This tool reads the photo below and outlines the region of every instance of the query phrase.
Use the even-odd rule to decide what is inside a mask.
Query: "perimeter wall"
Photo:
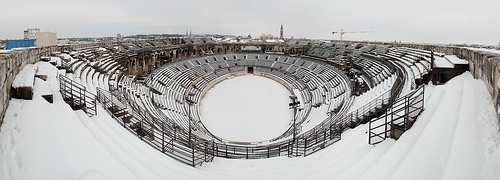
[[[59,46],[37,47],[20,49],[16,50],[12,50],[8,53],[1,53],[0,56],[0,127],[1,127],[11,96],[10,92],[11,90],[12,83],[16,76],[23,67],[27,64],[33,64],[39,61],[42,56],[50,56],[50,52],[61,52],[65,50],[68,50],[93,46],[104,45],[108,43],[94,43],[92,44],[71,45],[65,46]]]
[[[412,44],[392,43],[364,42],[362,43],[375,44],[389,45],[395,47],[407,47],[411,48],[427,50],[431,50],[435,52],[442,53],[449,55],[454,55],[469,62],[469,70],[474,77],[474,78],[483,80],[492,98],[494,104],[497,111],[497,120],[500,120],[500,113],[498,113],[500,109],[500,50],[498,53],[490,52],[487,50],[481,50],[472,48],[456,47],[449,46],[427,45]]]
[[[465,59],[469,61],[469,70],[476,79],[482,79],[485,83],[491,96],[497,111],[500,109],[500,54],[478,50],[465,48],[444,46],[394,43],[370,42],[355,42],[343,41],[347,43],[357,43],[370,44],[389,45],[395,47],[406,47],[420,49],[429,50],[450,55],[457,55],[460,59]],[[20,49],[21,50],[14,50],[8,53],[0,54],[0,86],[1,90],[0,97],[0,127],[1,125],[9,102],[11,86],[14,79],[18,73],[25,65],[38,62],[42,56],[49,56],[51,52],[61,52],[67,50],[69,51],[81,48],[101,46],[125,42],[105,42],[103,43],[95,43],[72,45],[55,46]],[[129,68],[127,73],[136,73],[141,75],[152,71],[151,66],[146,63],[151,62],[155,62],[162,59],[161,56],[167,56],[170,62],[171,61],[191,56],[202,55],[196,50],[192,50],[194,46],[184,46],[179,49],[179,47],[168,50],[162,50],[161,52],[153,51],[145,51],[138,54],[137,56],[120,63]],[[228,53],[237,51],[241,45],[229,44],[222,44],[214,45],[202,44],[198,47],[218,49],[213,52],[224,52]],[[288,48],[286,54],[306,54],[305,50],[310,47],[295,47]],[[262,48],[267,51],[274,48],[285,49],[284,44],[266,44],[267,48]],[[176,39],[170,42],[177,44],[183,43],[181,39]],[[160,67],[161,63],[152,67]],[[304,51],[297,51],[298,48]],[[497,120],[500,118],[497,113]]]

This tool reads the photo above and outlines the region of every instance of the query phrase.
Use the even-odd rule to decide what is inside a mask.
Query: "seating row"
[[[146,78],[145,84],[153,90],[153,98],[154,103],[159,105],[168,117],[177,121],[181,124],[185,124],[188,120],[188,109],[197,109],[198,105],[188,108],[185,102],[186,97],[199,103],[201,96],[211,85],[217,79],[233,73],[247,71],[247,67],[253,67],[254,71],[274,76],[289,84],[290,88],[299,89],[303,100],[306,105],[306,110],[302,111],[299,117],[304,117],[300,121],[304,122],[309,117],[309,122],[322,122],[328,115],[332,111],[338,109],[346,99],[350,98],[350,85],[347,77],[340,71],[330,66],[313,60],[297,57],[292,57],[280,55],[258,54],[231,54],[227,55],[220,55],[192,58],[173,62],[158,68]],[[196,110],[192,114],[195,122],[201,122]],[[319,118],[319,120],[310,121],[310,118]],[[186,128],[189,126],[183,125],[181,126]],[[206,131],[201,128],[201,132]]]

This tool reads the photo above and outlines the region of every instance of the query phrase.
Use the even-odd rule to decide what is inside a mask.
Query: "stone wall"
[[[10,98],[10,94],[12,83],[14,79],[19,72],[26,64],[30,64],[35,63],[39,61],[41,56],[45,55],[57,49],[57,47],[46,47],[42,48],[31,48],[19,50],[15,50],[10,53],[6,54],[0,54],[0,116],[0,125],[2,124],[8,104]]]
[[[127,68],[126,74],[142,75],[146,75],[156,68],[161,66],[166,63],[185,58],[197,56],[202,56],[209,52],[216,54],[239,52],[242,45],[257,45],[262,46],[262,51],[268,51],[283,52],[286,54],[305,54],[309,48],[308,46],[300,46],[288,47],[284,44],[208,44],[185,44],[182,38],[167,39],[171,44],[178,45],[167,49],[155,49],[146,51],[138,52],[137,56],[130,57],[126,59],[119,60],[122,65]],[[419,49],[430,50],[451,55],[456,55],[460,58],[465,59],[469,61],[469,68],[474,77],[484,81],[491,95],[497,110],[500,110],[500,54],[457,47],[430,45],[411,44],[395,43],[369,42],[352,42],[344,41],[344,43],[357,43],[370,44],[389,45],[395,47],[407,47]],[[117,43],[123,43],[144,42],[144,40],[137,41],[117,42],[101,42],[85,44],[52,46],[37,48],[28,48],[20,50],[15,50],[10,53],[4,54],[0,54],[0,86],[1,90],[0,97],[0,126],[1,126],[10,97],[10,91],[12,83],[17,74],[26,64],[35,63],[39,61],[41,56],[49,56],[51,52],[61,52],[65,50],[72,50],[89,47],[104,46]],[[166,39],[159,39],[157,40],[147,40],[150,41],[163,41]]]
[[[140,76],[144,76],[152,72],[155,68],[160,67],[165,64],[174,61],[178,60],[192,57],[203,56],[213,54],[224,54],[241,52],[241,47],[249,45],[257,45],[262,47],[262,53],[276,51],[280,52],[285,51],[285,44],[271,44],[267,43],[259,44],[236,44],[232,43],[214,44],[208,43],[206,44],[184,44],[164,49],[156,49],[141,51],[137,53],[137,56],[132,57],[128,57],[124,59],[119,60],[119,62],[122,66],[127,68],[125,74]]]
[[[26,64],[33,64],[39,61],[42,56],[50,56],[50,52],[61,52],[65,50],[71,50],[81,48],[97,46],[105,45],[110,43],[90,43],[88,44],[68,45],[64,45],[43,47],[29,48],[14,50],[8,53],[0,54],[0,127],[1,127],[5,113],[8,107],[9,101],[11,97],[11,89],[12,83],[19,71],[23,69]]]
[[[467,48],[442,46],[422,45],[407,44],[405,45],[400,44],[397,46],[402,46],[421,49],[432,50],[436,52],[444,53],[448,55],[455,55],[462,59],[468,60],[469,64],[469,70],[474,77],[474,78],[483,80],[491,96],[497,111],[500,110],[500,54],[490,52],[471,49]],[[500,114],[497,112],[497,119],[500,119]]]
[[[446,46],[430,45],[414,44],[394,43],[372,42],[356,42],[352,41],[348,43],[378,44],[381,45],[387,45],[395,47],[406,47],[418,49],[428,50],[432,50],[435,52],[443,53],[449,55],[454,55],[469,62],[469,70],[474,77],[474,78],[483,80],[491,96],[497,112],[500,112],[500,52],[496,53],[469,48],[459,47]],[[497,117],[500,125],[500,113],[497,113]]]

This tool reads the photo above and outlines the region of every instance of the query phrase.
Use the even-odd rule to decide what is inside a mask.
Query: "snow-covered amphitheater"
[[[164,40],[107,43],[82,46],[63,46],[46,49],[24,49],[1,52],[0,58],[20,60],[24,58],[31,60],[7,67],[6,80],[10,94],[4,92],[2,98],[9,97],[0,132],[0,179],[500,179],[500,136],[495,105],[497,72],[492,65],[495,57],[500,57],[499,52],[484,52],[489,59],[476,60],[484,50],[383,43],[355,42],[291,41],[273,44],[213,44],[203,40],[163,39]],[[242,46],[263,47],[258,51],[248,51]],[[25,97],[26,89],[31,90],[31,97]]]

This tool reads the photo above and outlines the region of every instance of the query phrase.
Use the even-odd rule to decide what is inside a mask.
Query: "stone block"
[[[35,75],[35,77],[37,77],[45,81],[47,80],[47,75]]]
[[[33,87],[12,87],[11,90],[11,94],[13,98],[21,99],[32,100],[33,96]]]

